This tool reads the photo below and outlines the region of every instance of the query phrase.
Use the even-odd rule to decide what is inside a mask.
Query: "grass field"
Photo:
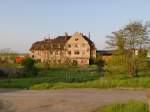
[[[126,103],[120,103],[112,104],[107,106],[101,107],[99,109],[98,108],[96,112],[149,112],[148,109],[148,105],[145,103],[138,101],[131,101],[133,100],[129,101]]]
[[[54,88],[52,89],[68,88],[97,88],[101,89],[106,88],[150,88],[150,77],[142,77],[138,78],[134,78],[118,79],[102,78],[92,81],[83,82],[79,83],[73,82],[75,83],[66,83],[62,82],[56,83],[44,83],[33,85],[33,86],[29,88],[32,89],[49,89]]]
[[[32,89],[49,89],[68,88],[150,88],[150,78],[149,76],[145,76],[129,78],[120,78],[104,77],[100,77],[100,74],[97,69],[96,66],[90,66],[92,67],[82,68],[77,68],[79,67],[71,68],[55,68],[48,70],[41,69],[37,77],[25,78],[6,79],[0,79],[0,88],[13,88]]]
[[[96,67],[90,67],[88,68],[68,68],[59,68],[58,70],[58,68],[47,70],[45,70],[41,69],[38,76],[37,77],[27,78],[23,78],[9,79],[1,79],[0,82],[0,88],[27,88],[27,89],[34,85],[44,83],[52,84],[57,83],[63,82],[64,83],[78,83],[90,81],[95,80],[100,78],[99,72],[97,71]]]

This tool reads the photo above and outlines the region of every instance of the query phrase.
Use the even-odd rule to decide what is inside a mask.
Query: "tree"
[[[115,49],[116,51],[122,54],[124,53],[125,49],[125,40],[124,35],[122,30],[118,30],[120,31],[112,32],[112,35],[111,36],[107,36],[108,40],[109,41],[106,41],[107,44],[109,48]]]
[[[145,48],[149,42],[149,36],[147,34],[147,28],[140,22],[134,21],[136,22],[129,23],[124,29],[124,36],[126,40],[126,44],[125,46],[127,50],[126,56],[127,56],[128,69],[128,73],[131,77],[134,73],[136,76],[138,72],[137,72],[139,68],[142,63],[140,60],[144,60],[145,56],[143,55],[142,54],[142,50],[145,50]],[[135,55],[136,53],[137,51],[137,55]]]
[[[112,49],[112,59],[107,62],[106,63],[104,67],[104,70],[105,68],[107,74],[110,74],[114,76],[112,77],[118,77],[118,75],[122,74],[126,74],[127,68],[126,60],[125,57],[126,57],[125,54],[126,50],[125,49],[125,40],[123,32],[123,30],[119,30],[119,31],[112,32],[112,35],[107,36],[108,40],[106,42],[107,44],[109,49]]]
[[[10,49],[11,48],[6,48],[1,50],[0,51],[0,63],[3,64],[9,64],[7,65],[14,63],[15,61],[16,56],[18,56],[18,54]]]
[[[117,56],[121,57],[125,57],[123,58],[119,58],[122,63],[123,61],[122,65],[123,63],[126,67],[127,72],[129,76],[137,75],[139,70],[144,66],[143,64],[148,65],[145,63],[146,59],[146,55],[142,54],[144,53],[149,43],[149,38],[146,25],[143,25],[141,22],[135,21],[133,22],[132,22],[127,25],[122,29],[116,32],[112,32],[113,36],[108,36],[109,39],[108,40],[106,43],[108,44],[108,46],[114,49],[115,49],[115,56],[117,53]],[[113,62],[115,60],[114,58]],[[115,58],[117,58],[116,56]],[[142,64],[143,66],[141,66]]]
[[[22,62],[24,74],[24,77],[36,76],[38,73],[37,69],[34,65],[36,61],[34,59],[30,58],[27,58],[22,61]]]

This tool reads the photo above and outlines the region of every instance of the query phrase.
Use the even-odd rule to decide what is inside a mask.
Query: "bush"
[[[35,64],[35,60],[34,60],[31,58],[27,58],[22,61],[23,69],[23,75],[24,77],[28,77],[37,76],[38,75],[38,71],[36,67],[34,66]]]
[[[89,61],[89,65],[92,65],[97,63],[96,59],[94,58],[90,58]]]
[[[2,78],[9,76],[5,73],[3,72],[5,71],[0,70],[0,77],[4,77]]]

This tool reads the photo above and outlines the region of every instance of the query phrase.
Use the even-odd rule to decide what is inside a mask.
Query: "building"
[[[89,63],[89,59],[92,58],[96,58],[96,48],[93,42],[86,36],[81,33],[77,32],[72,35],[73,36],[68,36],[67,32],[66,34],[65,32],[65,36],[59,36],[53,39],[45,39],[42,41],[35,42],[30,49],[32,58],[33,58],[40,62],[45,63],[43,62],[48,62],[51,64],[68,64],[69,62],[73,64],[82,65],[88,65]]]
[[[113,51],[111,50],[98,50],[96,51],[97,57],[97,59],[101,59],[107,61],[111,60],[112,58]]]

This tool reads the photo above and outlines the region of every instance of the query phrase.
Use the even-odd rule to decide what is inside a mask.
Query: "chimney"
[[[69,33],[65,32],[65,42],[67,40],[68,34]]]
[[[89,31],[89,35],[88,36],[90,40],[91,36],[90,32]]]
[[[82,32],[81,35],[82,36],[84,36]]]
[[[48,34],[48,39],[50,42],[51,37],[50,39],[50,34]]]
[[[44,37],[44,41],[46,41],[46,39],[48,38]]]

